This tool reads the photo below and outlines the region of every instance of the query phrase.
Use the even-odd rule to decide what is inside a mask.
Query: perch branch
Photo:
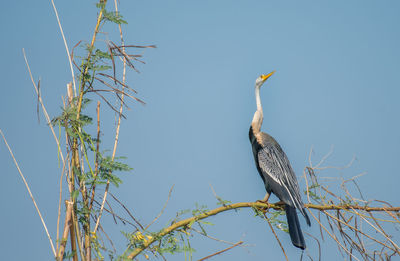
[[[139,255],[142,251],[146,249],[152,244],[157,241],[157,238],[161,238],[166,235],[174,231],[183,227],[187,226],[192,223],[218,214],[219,213],[235,209],[244,208],[257,208],[268,209],[283,210],[283,205],[279,204],[275,204],[256,202],[241,202],[224,206],[211,210],[205,212],[201,214],[188,218],[175,223],[164,229],[159,232],[157,237],[154,237],[144,243],[142,247],[137,248],[132,251],[128,256],[129,259],[132,259]],[[305,207],[309,209],[324,210],[353,210],[355,209],[369,212],[376,211],[380,211],[385,212],[387,211],[396,212],[400,211],[400,207],[369,207],[346,205],[325,205],[305,204]]]

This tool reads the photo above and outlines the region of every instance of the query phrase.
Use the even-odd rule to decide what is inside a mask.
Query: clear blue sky
[[[213,186],[218,195],[233,202],[254,201],[263,197],[265,190],[254,165],[248,135],[248,128],[255,110],[254,83],[259,74],[277,71],[261,91],[264,113],[263,130],[275,137],[285,150],[298,177],[307,163],[310,149],[314,147],[313,159],[318,160],[334,146],[334,152],[326,164],[338,166],[346,165],[355,155],[356,160],[350,169],[330,171],[320,175],[347,178],[366,172],[359,182],[366,198],[386,200],[398,206],[400,127],[399,121],[400,71],[400,6],[399,1],[122,1],[119,9],[129,24],[124,27],[126,44],[155,44],[158,48],[143,52],[146,65],[138,66],[142,74],[128,73],[128,82],[148,105],[133,104],[122,125],[118,155],[128,156],[128,162],[134,169],[131,174],[123,174],[124,183],[119,190],[113,189],[140,220],[149,222],[161,209],[173,184],[175,188],[166,211],[154,229],[160,228],[180,210],[193,207],[195,202],[213,207],[216,203],[209,184]],[[2,58],[0,64],[3,91],[0,97],[1,126],[27,179],[52,234],[55,239],[58,197],[59,166],[56,147],[42,116],[38,125],[36,110],[36,97],[23,60],[22,47],[26,50],[35,79],[41,78],[42,95],[51,117],[60,112],[61,96],[65,94],[70,75],[66,54],[50,1],[6,1],[0,21]],[[0,141],[1,173],[0,195],[2,208],[0,220],[2,259],[7,260],[52,260],[50,247],[37,214],[4,144]],[[243,240],[251,246],[233,249],[213,260],[266,260],[266,256],[272,260],[282,259],[279,247],[266,223],[254,217],[250,210],[222,214],[209,220],[217,225],[210,228],[211,235],[233,242]],[[88,41],[94,28],[96,14],[95,1],[55,1],[70,49],[80,40]],[[198,236],[193,242],[195,260],[226,247]],[[288,235],[279,233],[290,259],[298,260],[301,252],[291,245]],[[330,242],[323,245],[323,260],[338,260],[337,248]],[[103,117],[108,119],[104,145],[111,145],[110,135],[114,122],[113,114],[104,112]],[[121,250],[125,243],[119,234],[120,227],[113,227],[111,219],[106,218]],[[306,235],[310,254],[317,259],[316,244]],[[307,228],[301,217],[304,231],[318,236],[318,228],[314,220],[312,228]],[[183,256],[175,256],[168,260],[183,260]]]

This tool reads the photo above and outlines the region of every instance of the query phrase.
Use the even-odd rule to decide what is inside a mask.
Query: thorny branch
[[[255,202],[243,202],[239,203],[236,203],[220,207],[206,212],[180,221],[175,223],[159,232],[158,236],[161,237],[171,232],[184,227],[193,222],[200,220],[219,214],[219,213],[235,209],[244,208],[256,208],[265,210],[270,209],[279,210],[283,210],[284,206],[282,204],[278,204]],[[350,210],[355,209],[362,210],[368,212],[386,212],[384,211],[396,212],[400,211],[400,207],[366,207],[350,205],[325,205],[305,204],[305,207],[309,209],[313,209],[321,211],[332,210]],[[129,259],[133,259],[157,240],[153,238],[144,243],[143,247],[135,249],[128,257]],[[314,218],[318,220],[315,216]]]
[[[306,184],[305,193],[309,202],[305,206],[320,228],[321,238],[324,242],[326,237],[331,238],[338,248],[342,255],[354,260],[374,260],[378,258],[382,260],[395,256],[400,256],[400,249],[392,235],[385,231],[389,225],[400,224],[399,218],[400,207],[393,206],[386,202],[377,200],[366,201],[356,180],[361,174],[346,180],[339,178],[339,191],[334,192],[325,184],[320,184],[318,179],[319,171],[327,169],[322,165],[329,155],[323,158],[315,167],[306,167],[304,171],[304,177]],[[156,235],[144,241],[142,245],[130,249],[130,253],[126,258],[133,259],[147,249],[158,249],[151,246],[156,242],[160,242],[161,238],[176,231],[195,230],[191,224],[226,211],[242,208],[252,208],[263,213],[273,231],[272,225],[266,215],[269,210],[283,210],[283,205],[279,203],[243,202],[239,203],[228,204],[216,195],[213,189],[214,194],[223,206],[215,209],[206,211],[183,220],[175,222],[161,230]],[[319,239],[313,235],[309,235],[318,243],[318,260],[321,256],[321,244]],[[355,191],[360,195],[361,199],[354,198],[350,191]],[[328,167],[334,169],[341,169],[349,167],[349,164],[342,168]],[[281,244],[282,253],[287,257]],[[307,251],[308,258],[313,259]],[[349,184],[355,186],[350,189]],[[279,241],[275,232],[275,238]]]

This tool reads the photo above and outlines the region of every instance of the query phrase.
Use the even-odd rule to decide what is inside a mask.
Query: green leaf
[[[207,221],[201,220],[200,220],[197,222],[207,225],[215,225],[212,223]]]
[[[112,66],[108,66],[102,65],[100,66],[95,66],[95,70],[98,71],[104,71],[108,70],[112,68]]]
[[[127,22],[126,21],[122,19],[122,17],[119,13],[115,12],[109,12],[104,9],[103,10],[103,20],[107,20],[114,23],[119,24],[127,24]]]
[[[218,196],[216,197],[218,201],[217,205],[220,205],[225,206],[232,203],[231,201],[222,199],[222,198]]]
[[[74,190],[71,194],[72,199],[75,200],[79,195],[79,190]]]
[[[66,259],[70,260],[74,256],[76,251],[70,251],[72,252],[67,251],[63,253],[65,254],[64,255],[63,259],[68,260]]]
[[[98,49],[96,49],[95,54],[94,52],[95,57],[102,58],[111,59],[111,57],[110,53],[102,51]]]
[[[105,2],[99,2],[101,3],[96,3],[96,7],[100,9],[104,9],[105,7]]]

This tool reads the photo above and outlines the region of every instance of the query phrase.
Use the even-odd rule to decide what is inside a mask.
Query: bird
[[[266,133],[260,131],[263,121],[263,113],[260,95],[260,87],[276,72],[274,71],[266,75],[261,75],[256,79],[255,88],[255,95],[257,108],[252,120],[249,132],[249,137],[251,144],[256,166],[259,173],[264,183],[267,192],[264,198],[261,202],[267,203],[271,193],[274,193],[284,205],[286,214],[290,237],[293,245],[303,250],[306,248],[306,245],[300,225],[296,210],[297,208],[305,219],[308,225],[312,225],[305,210],[303,202],[300,195],[299,186],[294,172],[288,158],[277,141],[273,137]]]

